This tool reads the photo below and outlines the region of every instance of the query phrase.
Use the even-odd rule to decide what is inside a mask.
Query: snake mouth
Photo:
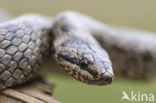
[[[81,59],[74,57],[72,58],[67,55],[57,54],[57,57],[62,66],[65,67],[66,71],[76,79],[80,81],[84,82],[88,84],[99,85],[103,85],[110,84],[112,81],[114,77],[110,73],[104,72],[106,73],[100,72],[99,73],[99,69],[102,69],[97,67],[99,66],[92,66],[96,64],[95,63],[85,58]]]
[[[112,75],[109,75],[102,73],[100,79],[92,81],[89,81],[88,84],[100,85],[104,85],[111,84],[114,78]]]

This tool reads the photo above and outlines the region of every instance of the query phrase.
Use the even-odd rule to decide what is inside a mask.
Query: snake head
[[[84,40],[81,38],[74,37],[69,40],[67,40],[60,44],[56,50],[56,57],[60,65],[64,67],[65,71],[67,72],[76,79],[83,82],[88,83],[86,84],[103,85],[110,84],[112,81],[114,77],[112,69],[112,65],[107,54],[98,44],[99,43],[93,42],[93,43],[88,40]]]

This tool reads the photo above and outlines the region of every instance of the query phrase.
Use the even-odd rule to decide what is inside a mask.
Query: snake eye
[[[79,63],[80,67],[81,67],[85,70],[87,70],[88,66],[88,61],[85,59],[81,60]]]

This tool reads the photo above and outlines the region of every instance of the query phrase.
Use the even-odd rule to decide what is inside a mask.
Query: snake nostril
[[[102,85],[104,85],[112,83],[113,79],[113,76],[107,73],[101,73],[101,78],[95,82],[95,84]]]
[[[109,83],[111,83],[113,79],[113,77],[111,76],[109,76],[105,78],[105,82],[106,81]]]
[[[111,83],[114,77],[110,74],[108,74],[104,76],[104,80],[109,83]]]

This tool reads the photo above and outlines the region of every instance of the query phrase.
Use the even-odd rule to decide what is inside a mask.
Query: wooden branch
[[[35,80],[35,81],[19,86],[11,89],[11,88],[6,89],[1,91],[0,94],[0,103],[61,103],[56,100],[55,99],[52,95],[52,93],[54,86],[53,84],[46,83],[40,80]]]

